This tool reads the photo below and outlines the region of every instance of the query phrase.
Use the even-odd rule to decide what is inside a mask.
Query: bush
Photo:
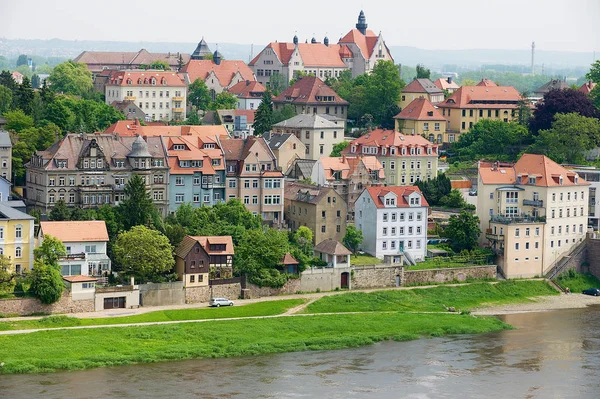
[[[31,273],[31,279],[32,281],[30,290],[35,296],[39,298],[42,303],[49,304],[56,302],[61,298],[64,287],[63,281],[59,270],[55,267],[47,265],[41,261],[37,260]]]

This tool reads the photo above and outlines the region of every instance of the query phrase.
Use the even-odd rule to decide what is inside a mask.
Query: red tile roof
[[[168,162],[171,174],[193,174],[200,171],[205,175],[215,175],[217,170],[224,170],[225,167],[221,149],[217,146],[213,149],[208,149],[202,148],[207,140],[196,136],[189,136],[167,137],[163,137],[163,141],[169,157]],[[202,167],[180,167],[180,161],[202,161]],[[175,145],[185,145],[185,150],[175,150]],[[212,165],[212,159],[219,159],[219,165]]]
[[[303,104],[338,105],[348,105],[348,102],[340,97],[335,91],[328,86],[320,79],[314,76],[307,76],[300,79],[278,96],[273,98],[273,102],[284,103]],[[333,101],[328,101],[318,100],[317,97],[333,97]]]
[[[579,91],[584,92],[582,93],[588,94],[596,87],[596,83],[595,82],[587,81],[589,82],[585,82],[579,89]]]
[[[106,129],[104,133],[117,133],[122,136],[133,136],[140,135],[146,137],[169,136],[199,136],[211,141],[216,142],[216,137],[223,138],[230,137],[224,125],[192,125],[170,126],[161,125],[159,126],[143,126],[136,120],[122,120],[115,123]]]
[[[340,53],[342,50],[340,45],[331,45],[327,46],[321,43],[299,43],[298,48],[299,54],[302,60],[304,67],[327,67],[348,68],[341,58]],[[271,42],[265,48],[271,48],[283,65],[288,65],[296,47],[293,43],[285,43]],[[262,51],[248,64],[254,66],[260,57]]]
[[[290,265],[299,264],[299,263],[289,252],[287,253],[286,253],[283,259],[280,263],[280,264],[285,265]]]
[[[236,84],[228,89],[228,92],[235,95],[239,98],[253,98],[262,97],[262,95],[266,90],[265,86],[263,86],[260,82],[254,81],[241,81]]]
[[[447,119],[442,115],[438,109],[434,107],[428,99],[422,97],[414,100],[398,114],[393,119],[428,121],[446,121]]]
[[[384,188],[378,187],[369,187],[365,189],[371,197],[377,208],[384,208],[386,207],[381,198],[382,197],[391,192],[397,196],[396,207],[410,207],[409,203],[405,197],[416,192],[421,196],[421,206],[428,207],[429,205],[427,201],[417,186],[388,186]]]
[[[159,88],[163,86],[172,87],[186,87],[183,77],[175,72],[169,71],[141,70],[121,71],[112,71],[109,76],[106,86],[125,86],[138,87],[142,86],[147,87],[154,87]],[[153,79],[156,80],[154,84],[152,83]]]
[[[340,38],[339,44],[344,44],[353,43],[357,45],[365,59],[369,59],[372,54],[378,38],[371,30],[367,30],[365,36],[357,29],[351,29],[341,40]]]
[[[402,93],[417,93],[438,94],[442,94],[442,90],[438,87],[432,82],[428,79],[415,79],[402,89]]]
[[[440,78],[433,83],[439,88],[443,90],[454,89],[458,89],[460,86],[453,81],[449,82],[448,81],[449,78]]]
[[[190,60],[181,70],[182,73],[187,73],[190,82],[194,82],[197,79],[205,80],[211,72],[214,72],[222,87],[227,87],[231,85],[233,79],[239,71],[242,80],[255,81],[254,73],[244,61],[238,60],[221,60],[219,65],[212,60]]]
[[[519,184],[517,180],[518,176],[523,176],[528,183],[528,176],[536,176],[536,186],[547,187],[561,186],[560,181],[560,176],[564,177],[562,186],[586,186],[590,184],[581,178],[575,184],[575,173],[556,163],[546,156],[538,154],[523,154],[521,158],[514,164],[510,163],[480,162],[478,167],[480,178],[484,184]]]
[[[396,156],[408,156],[433,156],[437,155],[437,145],[432,143],[420,135],[405,135],[393,130],[376,129],[352,141],[349,146],[344,149],[342,153],[348,155],[355,155],[362,154],[362,146],[377,147],[377,154],[371,154],[381,156],[382,154],[382,149],[386,149],[386,156],[390,157],[390,147],[397,147]],[[402,147],[407,148],[423,148],[421,155],[410,155],[409,150],[403,155],[401,151]],[[427,154],[427,148],[432,148],[432,154]],[[356,153],[351,152],[354,145],[356,148]]]
[[[95,221],[90,220],[86,221],[40,221],[40,233],[46,235],[46,234],[59,239],[63,242],[90,242],[109,241],[109,239],[105,221]]]
[[[78,276],[63,276],[62,278],[67,281],[71,283],[88,282],[94,282],[98,281],[98,279],[93,277],[80,275],[76,275]]]
[[[149,64],[158,60],[167,62],[172,67],[178,66],[180,55],[185,63],[189,61],[191,55],[180,53],[151,53],[144,49],[137,52],[112,52],[90,51],[84,51],[74,59],[74,62],[79,62],[92,65],[97,64],[102,64],[106,66],[113,65],[130,65],[132,68],[142,64]]]
[[[498,86],[492,81],[486,78],[483,78],[476,86],[482,87],[480,86],[490,87],[494,87]]]
[[[437,104],[438,108],[481,108],[488,109],[511,108],[517,108],[517,102],[523,99],[520,94],[513,86],[462,86],[448,98],[441,103]]]

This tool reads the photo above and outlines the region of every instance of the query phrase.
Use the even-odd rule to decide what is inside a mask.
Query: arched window
[[[132,84],[132,80],[131,79],[127,79],[127,84],[130,85]]]
[[[210,96],[213,102],[214,101],[216,100],[216,93],[214,89],[210,89]]]
[[[156,85],[156,79],[154,78],[152,78],[151,83],[152,85]]]
[[[143,83],[141,78],[139,78],[137,83],[139,84],[137,85],[141,85]]]
[[[148,79],[146,78],[144,78],[144,84],[148,84]]]
[[[167,81],[163,76],[162,81],[161,83],[166,86],[167,85]]]
[[[20,246],[17,246],[15,249],[15,257],[17,258],[21,258],[22,256],[22,250]]]
[[[433,143],[434,141],[434,136],[435,138],[434,134],[430,134],[429,137],[429,141]]]

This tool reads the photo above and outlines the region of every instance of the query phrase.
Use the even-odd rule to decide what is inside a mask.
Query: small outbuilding
[[[325,262],[327,262],[327,267],[350,267],[350,256],[353,253],[337,240],[327,239],[315,246],[313,250],[316,257]]]

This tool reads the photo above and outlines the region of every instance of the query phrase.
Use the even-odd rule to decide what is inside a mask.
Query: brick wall
[[[49,305],[43,304],[36,298],[28,298],[4,299],[0,300],[0,314],[7,315],[30,315],[34,313],[44,313],[48,314],[55,313],[69,313],[90,312],[94,311],[94,299],[73,301],[70,296],[70,293],[65,291],[62,297],[58,302]]]
[[[402,275],[402,285],[414,285],[430,283],[437,283],[448,282],[456,280],[460,281],[464,281],[469,277],[476,279],[489,278],[496,278],[497,267],[494,265],[492,266],[478,266],[462,268],[454,268],[434,269],[407,271],[405,270]]]

